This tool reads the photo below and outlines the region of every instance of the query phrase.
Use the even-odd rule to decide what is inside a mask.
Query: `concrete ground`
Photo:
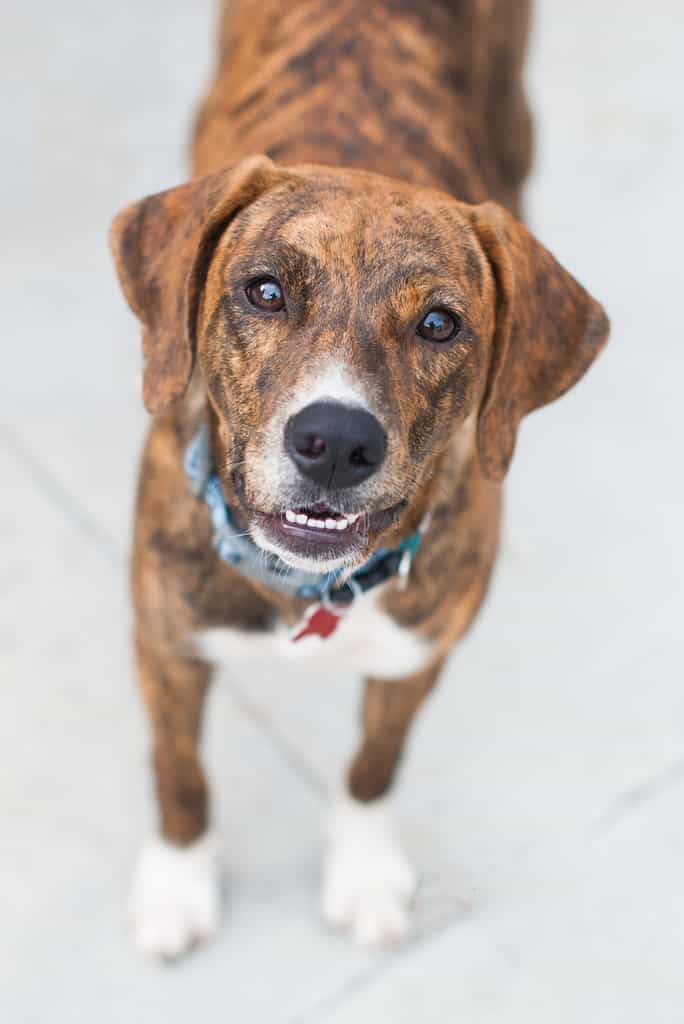
[[[314,913],[321,808],[352,742],[357,683],[262,671],[231,676],[215,689],[206,745],[229,872],[225,925],[216,944],[170,969],[141,962],[127,940],[124,911],[128,878],[138,841],[151,823],[144,727],[130,671],[125,563],[135,463],[145,422],[138,393],[138,332],[118,293],[104,243],[108,219],[123,202],[182,180],[190,115],[209,70],[212,3],[150,0],[143,4],[32,1],[4,11],[1,45],[3,113],[0,428],[0,813],[0,1019],[4,1024],[251,1021],[272,1024],[358,1024],[377,1021],[484,1024],[672,1024],[684,1020],[684,775],[682,386],[684,362],[681,304],[684,155],[680,4],[674,0],[607,2],[540,0],[529,74],[540,139],[528,210],[537,233],[606,305],[613,319],[612,345],[580,388],[524,426],[508,489],[507,531],[498,575],[482,619],[451,661],[446,680],[420,721],[402,779],[397,808],[404,836],[423,872],[416,939],[397,954],[361,954],[319,926]]]

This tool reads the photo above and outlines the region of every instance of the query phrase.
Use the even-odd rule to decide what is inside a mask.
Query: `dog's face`
[[[256,542],[291,563],[331,567],[360,561],[402,517],[433,472],[437,458],[477,402],[492,324],[494,293],[493,277],[473,230],[452,202],[364,175],[319,171],[314,179],[306,176],[274,185],[240,213],[226,229],[214,253],[206,281],[197,341],[199,366],[220,426],[220,434],[232,483]]]
[[[508,214],[492,204],[472,208],[448,196],[360,172],[318,167],[280,170],[263,158],[129,207],[114,223],[114,249],[127,298],[146,326],[146,402],[155,411],[178,399],[187,387],[195,360],[212,409],[220,475],[256,542],[291,565],[328,570],[359,563],[398,530],[428,486],[453,435],[478,423],[478,446],[484,473],[499,480],[510,460],[519,417],[565,390],[587,368],[608,328],[602,310]]]

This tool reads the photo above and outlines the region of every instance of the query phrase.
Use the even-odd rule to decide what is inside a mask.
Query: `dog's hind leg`
[[[218,926],[220,907],[220,870],[216,841],[209,827],[207,785],[199,758],[198,747],[202,708],[210,677],[210,667],[204,662],[178,654],[153,652],[138,635],[136,646],[139,677],[152,728],[153,766],[160,814],[159,833],[144,847],[136,870],[130,910],[134,938],[141,951],[151,956],[174,957],[213,934]]]
[[[371,679],[367,681],[363,712],[363,731],[361,743],[350,767],[345,793],[337,800],[332,810],[322,879],[321,914],[332,926],[348,928],[358,942],[368,945],[385,945],[403,940],[410,931],[410,907],[417,885],[416,872],[402,849],[393,821],[388,796],[411,724],[424,699],[435,683],[441,667],[440,661],[421,672],[406,679],[394,681]]]

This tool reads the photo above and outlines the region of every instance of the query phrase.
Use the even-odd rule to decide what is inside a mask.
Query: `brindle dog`
[[[301,619],[308,602],[256,581],[217,557],[208,508],[191,491],[183,466],[184,453],[202,421],[209,425],[211,456],[233,515],[255,544],[291,567],[327,570],[360,566],[380,547],[391,549],[432,517],[405,587],[397,576],[357,600],[320,651],[352,663],[367,678],[362,737],[334,813],[323,877],[323,917],[368,942],[396,941],[407,933],[415,876],[393,833],[386,797],[413,717],[483,599],[497,549],[502,486],[522,416],[560,396],[583,375],[608,336],[605,312],[517,220],[520,187],[530,158],[530,123],[520,79],[528,16],[526,0],[261,0],[232,0],[223,13],[218,72],[197,120],[192,181],[127,207],[113,222],[112,246],[124,294],[144,326],[144,399],[153,419],[140,475],[133,563],[138,671],[153,730],[154,768],[161,814],[160,834],[143,852],[135,887],[132,915],[137,943],[150,954],[173,956],[216,930],[219,900],[217,849],[209,825],[207,786],[197,753],[201,711],[216,653],[223,646],[230,658],[251,645],[283,652],[290,642],[283,630]]]

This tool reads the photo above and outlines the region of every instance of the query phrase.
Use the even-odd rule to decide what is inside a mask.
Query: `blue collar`
[[[339,604],[349,604],[357,595],[385,582],[394,574],[406,581],[413,561],[428,525],[428,516],[424,517],[418,529],[396,547],[379,549],[359,568],[350,574],[344,568],[331,573],[314,573],[289,567],[275,555],[263,551],[237,526],[232,512],[225,499],[220,480],[212,465],[208,426],[202,425],[184,454],[184,467],[194,494],[203,499],[209,508],[212,524],[212,540],[219,557],[234,567],[244,576],[295,597],[320,601],[326,599]]]

